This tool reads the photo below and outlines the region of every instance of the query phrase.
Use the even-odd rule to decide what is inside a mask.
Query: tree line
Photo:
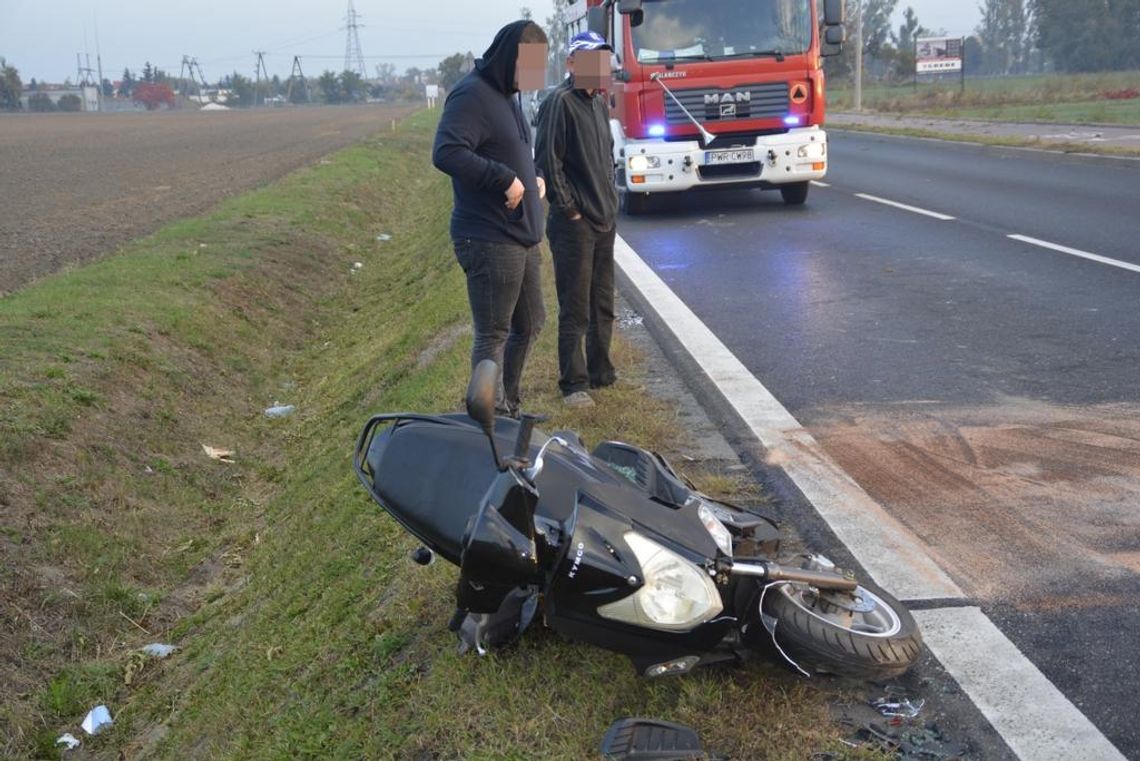
[[[400,74],[392,64],[380,64],[375,67],[376,77],[367,79],[353,71],[336,72],[327,69],[314,79],[275,76],[259,81],[235,71],[206,86],[190,78],[172,76],[148,61],[137,73],[129,67],[125,68],[118,83],[103,79],[100,87],[103,97],[129,99],[151,110],[164,106],[174,107],[177,94],[216,97],[223,105],[245,107],[271,102],[349,104],[369,100],[415,100],[424,98],[424,84],[439,84],[440,70],[410,67]],[[17,68],[0,55],[0,112],[21,110],[21,97],[28,94],[27,107],[29,111],[82,111],[82,100],[71,94],[53,99],[34,78],[24,84]],[[64,86],[72,86],[68,79]]]
[[[1140,0],[981,0],[978,7],[982,17],[972,34],[965,38],[965,73],[976,75],[1009,75],[1046,72],[1083,72],[1140,69],[1140,49],[1133,38],[1140,25]],[[854,68],[856,36],[860,4],[862,9],[862,46],[866,75],[874,79],[905,80],[915,75],[914,44],[918,37],[945,36],[945,30],[924,28],[912,7],[905,8],[902,25],[892,26],[899,0],[847,0],[847,42],[841,55],[826,60],[828,75],[841,78],[851,76]]]

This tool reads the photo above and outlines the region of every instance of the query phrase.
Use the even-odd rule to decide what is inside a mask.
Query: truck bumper
[[[827,169],[827,136],[824,130],[814,126],[794,129],[784,134],[759,136],[750,140],[734,141],[732,147],[720,147],[709,150],[703,149],[697,141],[667,142],[660,140],[615,140],[615,159],[617,166],[617,183],[620,190],[641,193],[675,192],[705,187],[711,188],[738,185],[757,187],[771,187],[822,179]],[[727,163],[716,162],[712,154],[729,154]]]

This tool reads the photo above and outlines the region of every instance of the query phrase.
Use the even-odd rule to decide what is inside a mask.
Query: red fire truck
[[[811,182],[825,177],[827,166],[827,135],[821,128],[825,111],[825,91],[821,57],[838,53],[844,40],[843,0],[823,0],[823,18],[819,19],[816,0],[572,0],[565,11],[570,35],[589,28],[605,36],[613,47],[614,80],[610,95],[617,182],[628,214],[643,212],[652,194],[715,187],[753,187],[779,189],[787,205],[804,204]]]

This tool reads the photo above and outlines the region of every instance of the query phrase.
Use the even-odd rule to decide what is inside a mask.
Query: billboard
[[[916,74],[931,73],[957,72],[962,70],[963,42],[962,38],[918,38],[916,42]]]

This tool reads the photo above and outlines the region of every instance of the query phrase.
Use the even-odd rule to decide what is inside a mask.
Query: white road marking
[[[920,542],[858,486],[823,450],[817,442],[634,251],[619,235],[615,243],[615,260],[620,269],[768,451],[770,460],[782,468],[876,582],[904,600],[964,598],[958,586],[928,557]],[[999,630],[978,608],[946,608],[913,611],[929,648],[1019,758],[1029,761],[1067,761],[1074,758],[1095,758],[1099,761],[1124,761],[1124,757]]]
[[[1100,732],[1018,649],[979,609],[971,607],[913,611],[926,644],[1019,758],[1035,761],[1069,761],[1073,759],[1096,759],[1100,761],[1124,761],[1124,757]]]
[[[1008,238],[1044,248],[1127,270],[1140,273],[1140,266],[1076,249],[1052,243],[1043,240],[1021,235],[1013,234],[1007,236]]]
[[[900,209],[930,217],[944,221],[950,221],[955,219],[955,217],[927,210],[874,196],[857,192],[856,197]]]
[[[810,181],[810,184],[820,187],[825,188],[831,187],[830,184],[819,181]]]
[[[925,548],[904,525],[891,516],[854,482],[795,419],[619,236],[615,244],[615,261],[733,407],[767,451],[770,460],[782,468],[877,583],[904,600],[963,598],[963,592],[929,557]]]

